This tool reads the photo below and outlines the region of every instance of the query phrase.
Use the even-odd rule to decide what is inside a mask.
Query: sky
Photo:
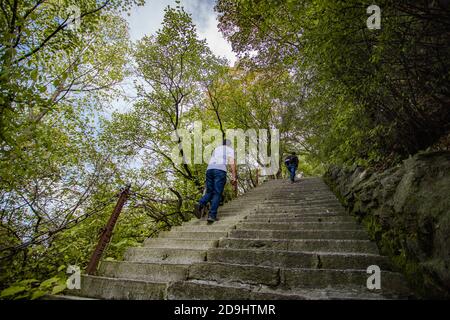
[[[181,4],[187,12],[191,14],[193,21],[196,26],[199,37],[206,40],[213,53],[219,56],[227,58],[232,66],[236,60],[236,55],[231,51],[231,46],[223,37],[217,27],[218,22],[214,10],[215,0],[181,0]],[[133,41],[141,39],[145,35],[154,34],[161,26],[164,14],[164,8],[169,5],[175,7],[175,0],[147,0],[145,6],[135,7],[130,11],[130,15],[126,16],[130,29],[130,36]]]
[[[191,14],[193,22],[196,26],[198,35],[200,39],[206,39],[208,45],[212,51],[216,56],[225,57],[229,62],[230,66],[233,66],[237,59],[231,48],[231,44],[226,41],[220,32],[217,27],[218,22],[216,18],[217,14],[214,11],[215,0],[180,0],[181,4],[187,12]],[[162,28],[162,23],[164,15],[164,9],[168,6],[176,7],[175,0],[146,0],[145,6],[135,6],[130,10],[129,15],[125,14],[123,17],[128,21],[130,37],[132,41],[136,41],[147,35],[155,34],[157,30]],[[111,103],[113,104],[105,111],[104,115],[109,119],[113,111],[122,112],[129,111],[132,107],[132,103],[125,101],[121,98]],[[122,84],[122,88],[129,97],[135,97],[135,92],[133,82],[129,79]]]

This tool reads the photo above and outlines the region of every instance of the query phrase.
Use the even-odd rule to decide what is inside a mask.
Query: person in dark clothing
[[[290,174],[290,179],[291,183],[294,183],[295,181],[295,176],[299,161],[297,156],[295,152],[292,152],[292,154],[288,156],[285,160],[285,164]]]

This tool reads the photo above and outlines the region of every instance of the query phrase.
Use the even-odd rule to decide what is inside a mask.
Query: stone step
[[[306,205],[291,205],[293,206],[285,205],[278,205],[260,204],[256,209],[256,211],[261,212],[267,211],[284,212],[304,212],[313,211],[317,212],[318,211],[327,212],[327,210],[333,212],[345,212],[341,206],[323,205],[318,206]]]
[[[188,245],[184,248],[158,248],[142,247],[130,248],[126,251],[124,256],[124,260],[129,261],[137,262],[154,263],[168,263],[189,264],[206,260],[206,249],[197,249],[185,248],[189,246]]]
[[[274,266],[286,268],[302,268],[325,269],[365,269],[372,265],[377,265],[383,270],[390,270],[391,267],[386,257],[381,256],[377,254],[355,253],[321,252],[309,252],[273,250],[237,249],[215,248],[208,250],[207,262],[221,262],[262,266]]]
[[[345,269],[341,270],[337,269],[280,269],[280,276],[283,287],[292,290],[308,288],[322,289],[330,287],[335,288],[354,288],[362,291],[373,292],[367,286],[367,280],[373,273],[367,273],[367,269],[357,270]],[[409,294],[409,290],[406,284],[405,278],[399,273],[389,271],[381,269],[380,276],[380,284],[381,288],[376,291],[385,295],[398,295],[406,298]]]
[[[277,287],[285,289],[325,288],[330,287],[336,288],[343,287],[354,287],[362,290],[367,288],[367,280],[371,274],[367,273],[366,269],[319,269],[297,268],[282,268],[244,265],[223,263],[199,263],[190,267],[188,274],[188,280],[200,280],[213,281],[217,283],[228,283],[237,282],[256,285],[264,285],[272,287]],[[407,294],[404,277],[398,273],[381,270],[381,286],[384,293],[391,292]]]
[[[265,201],[261,203],[261,205],[270,206],[270,205],[277,206],[295,207],[300,206],[329,206],[333,206],[340,207],[341,205],[337,199],[328,200],[316,199],[312,199],[308,200],[304,199],[286,199],[284,198],[280,199],[272,198],[270,199]]]
[[[214,240],[218,239],[222,237],[227,237],[228,233],[227,231],[179,231],[173,230],[175,231],[168,231],[162,232],[159,234],[159,238],[163,238],[168,239],[172,238],[179,239],[181,238],[186,239],[209,240]]]
[[[286,251],[280,250],[263,250],[241,249],[214,248],[207,251],[207,262],[222,262],[236,264],[241,264],[263,266],[275,266],[287,268],[341,269],[365,269],[372,265],[377,265],[383,270],[390,270],[391,266],[387,258],[377,254],[355,253],[317,252]]]
[[[271,180],[252,190],[243,196],[221,206],[218,213],[220,221],[208,225],[205,218],[192,220],[159,234],[157,238],[146,239],[143,247],[130,248],[125,252],[124,261],[102,261],[97,276],[82,276],[82,290],[71,291],[70,295],[99,299],[305,299],[383,299],[387,297],[403,297],[408,295],[402,276],[389,271],[391,266],[387,258],[379,255],[376,245],[368,239],[368,234],[357,222],[355,218],[347,214],[327,185],[319,178],[308,178],[291,185],[287,180]],[[382,291],[369,291],[366,286],[367,279],[370,275],[366,271],[370,265],[377,265],[382,269],[381,280]]]
[[[172,238],[149,238],[144,241],[144,247],[153,248],[162,248],[185,249],[206,249],[217,246],[218,239],[214,239],[208,240],[200,239]]]
[[[205,220],[202,224],[190,225],[186,225],[174,227],[171,230],[171,232],[203,232],[210,231],[214,232],[219,231],[226,231],[234,229],[236,229],[236,225],[240,222],[238,221],[225,225],[224,224],[220,225],[212,224],[208,224]]]
[[[102,277],[139,280],[148,281],[166,282],[171,281],[183,280],[187,279],[189,265],[187,264],[152,263],[147,263],[124,261],[103,261],[98,270],[98,275]]]
[[[280,212],[271,211],[273,212],[269,212],[261,213],[262,212],[251,213],[246,216],[246,220],[249,220],[251,218],[327,218],[331,217],[342,218],[352,218],[353,221],[355,221],[353,217],[346,213],[338,213],[329,211],[329,212],[324,211],[316,212],[298,212],[292,213],[288,212],[284,212],[278,211]]]
[[[336,198],[334,194],[330,192],[329,188],[316,188],[313,190],[309,190],[308,188],[288,189],[282,188],[281,190],[277,188],[271,188],[274,190],[268,190],[268,196],[264,199],[269,199],[276,198],[280,199],[285,198],[290,199],[288,198],[322,197]]]
[[[97,300],[99,299],[85,297],[81,296],[77,296],[63,293],[63,294],[54,295],[48,294],[40,298],[40,300],[72,300],[70,301],[77,300]]]
[[[348,215],[348,213],[342,208],[336,209],[335,207],[334,209],[330,208],[300,208],[300,207],[292,209],[278,208],[274,207],[272,208],[258,208],[254,210],[257,214],[272,214],[277,213],[282,214],[280,213],[293,214],[335,214]]]
[[[167,293],[167,299],[176,300],[200,299],[205,300],[359,300],[383,300],[388,298],[377,290],[369,291],[367,289],[349,288],[344,288],[336,289],[332,288],[320,289],[314,289],[310,288],[301,290],[295,290],[272,289],[266,286],[254,285],[250,285],[235,283],[229,284],[218,283],[211,281],[192,280],[188,281],[180,281],[172,283],[168,288]],[[399,298],[396,294],[390,298]]]
[[[283,216],[272,215],[262,216],[254,215],[250,215],[243,219],[236,221],[238,222],[242,221],[249,222],[268,222],[272,223],[283,222],[291,223],[304,222],[356,222],[355,218],[351,216],[326,215],[320,216],[315,215],[303,216],[299,215]]]
[[[170,300],[246,300],[261,300],[265,298],[270,299],[274,295],[268,296],[257,292],[259,286],[252,286],[240,284],[220,284],[209,281],[200,281],[192,280],[190,281],[179,281],[170,284],[167,289],[167,298]],[[276,297],[283,299],[281,294]]]
[[[279,195],[276,193],[271,192],[265,199],[268,200],[274,199],[278,196],[283,200],[291,201],[300,200],[313,200],[317,199],[324,200],[335,200],[338,198],[328,191],[325,191],[321,193],[298,192],[296,191],[294,192],[290,192]]]
[[[320,239],[302,240],[292,240],[282,239],[278,240],[268,239],[253,239],[231,238],[225,238],[220,240],[218,246],[219,248],[242,249],[282,250],[291,251],[316,252],[349,252],[378,254],[378,249],[375,243],[368,240],[324,240]]]
[[[280,281],[279,268],[265,266],[261,266],[214,262],[205,262],[203,263],[196,263],[189,268],[188,275],[189,280],[194,279],[198,280],[215,281],[220,283],[233,282],[239,282],[249,284],[255,284],[266,285],[274,287],[280,285]]]
[[[113,278],[94,276],[82,275],[81,280],[81,290],[70,290],[70,293],[74,295],[98,299],[119,300],[161,300],[166,298],[167,282],[151,281],[144,281],[138,280]]]
[[[300,188],[297,185],[291,188],[284,186],[280,187],[274,186],[267,194],[268,198],[278,198],[307,197],[311,196],[322,197],[335,197],[328,187],[325,188],[321,186],[314,187],[308,188],[310,187]]]
[[[210,226],[218,227],[222,227],[221,226],[225,228],[231,225],[233,225],[244,219],[246,215],[240,215],[238,216],[231,216],[227,217],[221,216],[221,219]],[[182,226],[202,226],[207,225],[206,217],[201,218],[203,219],[196,219],[198,218],[193,219],[190,221],[183,224]]]
[[[301,230],[291,231],[269,230],[249,230],[238,229],[230,231],[229,237],[236,238],[270,239],[331,239],[342,240],[346,239],[351,240],[368,240],[368,236],[366,231],[362,230]]]
[[[237,229],[267,230],[332,230],[346,230],[359,229],[363,230],[362,227],[355,222],[269,222],[271,223],[263,222],[244,222],[239,223],[236,228]]]

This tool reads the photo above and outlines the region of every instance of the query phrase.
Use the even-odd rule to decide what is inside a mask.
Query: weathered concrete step
[[[325,288],[329,287],[336,288],[341,288],[350,287],[357,288],[363,291],[372,292],[367,287],[367,281],[372,273],[367,273],[367,269],[359,270],[354,270],[346,269],[342,270],[336,269],[280,269],[281,284],[287,289],[294,290],[308,288]],[[410,291],[403,276],[399,273],[387,271],[381,269],[380,278],[381,289],[377,291],[385,295],[398,295],[403,297],[407,297]]]
[[[302,212],[295,212],[273,211],[268,212],[256,212],[246,215],[246,219],[255,218],[326,218],[330,217],[343,218],[352,218],[352,221],[354,221],[353,217],[346,213],[334,212],[330,211]]]
[[[340,205],[322,205],[300,204],[294,205],[278,204],[280,205],[272,204],[267,204],[263,203],[256,207],[256,211],[260,211],[271,210],[292,212],[303,211],[326,211],[326,210],[330,211],[345,212],[345,209]]]
[[[280,194],[274,193],[268,189],[267,194],[264,198],[257,199],[260,201],[267,202],[282,202],[287,203],[294,204],[299,201],[322,201],[326,202],[328,201],[332,201],[336,202],[337,200],[336,196],[329,191],[324,192],[320,193],[311,193],[303,192],[287,193]],[[246,200],[242,199],[241,203],[246,203]],[[257,201],[253,201],[253,203],[257,203]],[[234,202],[230,202],[230,204],[234,204]]]
[[[130,248],[125,252],[124,259],[127,261],[141,262],[152,263],[171,263],[188,264],[196,262],[205,261],[206,259],[206,249],[176,248],[161,248],[139,247],[134,248]]]
[[[103,277],[114,278],[128,279],[148,281],[158,281],[156,282],[183,280],[187,279],[189,264],[146,263],[125,261],[103,261],[100,266],[98,271],[98,275]]]
[[[312,288],[343,287],[357,287],[360,289],[367,289],[367,280],[370,275],[365,269],[319,269],[297,268],[282,268],[244,265],[223,263],[199,263],[190,267],[188,275],[188,280],[199,280],[214,281],[218,283],[224,283],[237,282],[256,285],[264,285],[272,287],[278,287],[291,290],[296,289]],[[405,279],[398,273],[381,270],[382,287],[383,293],[392,292],[405,294],[409,291],[405,283]]]
[[[370,300],[382,300],[387,298],[378,291],[368,292],[368,289],[360,290],[356,288],[346,288],[336,289],[330,288],[294,290],[272,289],[266,286],[239,284],[235,283],[229,284],[222,284],[212,281],[191,280],[189,281],[180,281],[172,283],[167,290],[168,299],[175,300],[186,300],[190,299],[205,300],[334,300],[332,299],[342,300],[346,299],[353,300],[357,299]],[[397,296],[392,297],[397,299]]]
[[[291,223],[302,222],[354,222],[357,220],[353,217],[348,215],[344,216],[340,215],[322,215],[324,216],[311,215],[307,216],[295,215],[286,216],[286,215],[281,216],[277,215],[270,215],[264,216],[254,215],[250,215],[246,217],[246,219],[241,221],[252,222],[266,222],[270,223],[285,222]]]
[[[212,282],[192,280],[193,281],[179,281],[170,284],[167,289],[167,298],[170,300],[258,300],[262,299],[263,294],[258,294],[257,289],[260,286],[251,286],[240,284],[220,284]],[[281,295],[279,295],[279,299],[281,299]]]
[[[312,186],[314,185],[307,186],[291,185],[293,186],[286,185],[282,185],[280,186],[272,186],[271,189],[271,196],[278,195],[278,196],[296,194],[330,194],[330,189],[325,185],[318,185]]]
[[[218,248],[245,249],[277,250],[278,250],[312,252],[346,252],[378,254],[378,249],[375,243],[368,240],[324,240],[320,239],[302,240],[290,240],[282,239],[278,240],[266,239],[252,239],[230,238],[224,238],[219,241]]]
[[[317,199],[311,199],[307,200],[305,199],[293,198],[287,199],[284,197],[271,197],[268,199],[260,202],[259,204],[264,205],[270,206],[271,205],[278,206],[282,205],[288,207],[294,207],[302,205],[305,206],[340,206],[341,204],[336,198],[327,200]]]
[[[295,191],[286,193],[278,194],[275,192],[271,192],[265,199],[271,200],[276,198],[278,195],[281,199],[289,201],[304,200],[314,200],[318,199],[323,200],[335,200],[337,199],[335,195],[328,190],[323,191],[319,193],[319,192],[312,193],[306,192],[301,192]]]
[[[355,222],[272,222],[268,223],[264,222],[244,222],[239,223],[236,228],[237,229],[267,230],[319,230],[346,230],[359,229],[363,230],[362,227]]]
[[[241,249],[214,248],[207,251],[207,262],[222,262],[236,264],[242,264],[262,266],[275,266],[287,268],[306,268],[329,269],[366,269],[371,265],[377,265],[383,270],[390,270],[391,266],[387,258],[376,254],[352,253],[316,252],[285,251],[281,250],[263,250]]]
[[[340,240],[345,239],[352,240],[368,240],[368,236],[366,230],[303,230],[291,231],[269,230],[249,230],[238,229],[230,231],[229,237],[236,238],[270,239],[333,239]]]
[[[282,197],[288,198],[315,197],[333,197],[334,195],[328,187],[324,188],[320,187],[314,188],[312,191],[308,188],[296,188],[292,189],[283,187],[284,188],[273,187],[267,195],[267,198],[284,198]]]
[[[239,282],[249,284],[275,286],[280,285],[280,279],[279,268],[277,268],[266,266],[259,266],[216,262],[205,262],[203,263],[196,263],[189,268],[188,279],[215,281],[220,283],[229,282]]]
[[[85,297],[72,295],[68,294],[64,294],[64,291],[63,294],[52,295],[50,294],[45,295],[39,300],[97,300],[99,299]],[[66,289],[66,292],[70,293],[70,290]]]
[[[179,231],[173,230],[175,231],[170,231],[162,232],[159,234],[159,238],[177,238],[207,240],[213,240],[218,239],[222,237],[226,237],[229,233],[226,231]]]
[[[260,203],[260,205],[273,206],[284,206],[288,207],[307,206],[341,206],[340,202],[336,199],[331,200],[313,199],[298,199],[290,198],[292,199],[280,198],[271,198]]]
[[[245,216],[246,215],[236,215],[238,216],[230,217],[225,217],[221,216],[221,219],[210,226],[219,227],[227,227],[231,225],[233,225],[242,220]],[[183,224],[182,226],[203,226],[207,225],[207,222],[205,217],[201,219],[193,219],[190,221]]]
[[[279,206],[293,207],[300,206],[338,206],[336,207],[341,206],[340,202],[336,199],[329,200],[313,199],[308,200],[304,199],[305,200],[297,199],[290,199],[280,198],[281,199],[272,198],[270,199],[265,201],[261,203],[261,205],[270,206],[270,205]]]
[[[270,210],[275,211],[295,212],[298,211],[322,211],[326,212],[326,210],[330,211],[341,212],[345,212],[344,208],[340,205],[290,205],[292,206],[283,204],[277,205],[262,204],[257,207],[258,212]]]
[[[342,207],[338,208],[306,208],[298,207],[290,209],[287,209],[279,207],[275,207],[267,208],[261,207],[252,211],[255,211],[259,214],[265,214],[270,213],[268,214],[277,213],[302,214],[347,214],[345,210]]]
[[[226,210],[230,209],[239,211],[242,210],[249,210],[254,208],[264,201],[265,200],[256,200],[258,201],[247,202],[247,201],[240,203],[236,203],[232,201],[230,204],[223,206],[219,206],[219,210]]]
[[[257,211],[256,205],[255,207],[244,209],[240,208],[232,209],[227,209],[219,208],[218,210],[218,214],[223,218],[226,220],[231,220],[239,217],[246,214]]]
[[[162,248],[185,249],[183,248],[190,249],[205,249],[217,246],[218,240],[214,239],[210,240],[186,238],[182,239],[182,238],[177,239],[173,238],[149,238],[144,241],[144,247],[153,248]]]
[[[210,231],[214,232],[219,231],[226,231],[231,230],[236,228],[236,225],[240,222],[238,221],[225,225],[224,224],[220,225],[213,224],[209,224],[205,221],[203,224],[191,225],[184,225],[171,228],[171,232],[188,232],[186,231],[193,232],[203,232]]]
[[[70,294],[92,298],[114,300],[161,300],[165,298],[167,287],[167,283],[154,281],[153,282],[147,281],[103,277],[82,275],[81,280],[81,290],[70,290]]]
[[[300,195],[301,196],[310,196],[308,195],[320,196],[324,195],[328,196],[332,196],[333,194],[327,186],[317,186],[303,187],[293,186],[295,187],[284,186],[280,188],[275,186],[271,188],[270,197],[278,196],[279,197],[285,196],[287,197]]]

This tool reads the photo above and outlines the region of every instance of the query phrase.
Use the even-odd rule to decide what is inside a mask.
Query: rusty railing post
[[[91,257],[90,261],[86,270],[87,274],[91,275],[95,274],[99,262],[105,249],[109,242],[111,238],[115,225],[123,207],[128,198],[130,191],[130,185],[127,185],[121,192],[119,198],[111,216],[107,223],[106,227],[103,231],[95,250]]]

